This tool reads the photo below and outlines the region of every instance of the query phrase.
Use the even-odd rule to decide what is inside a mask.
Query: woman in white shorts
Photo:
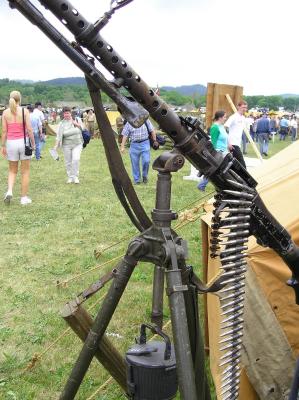
[[[9,108],[4,111],[2,117],[2,146],[1,151],[3,156],[7,158],[9,163],[8,182],[8,189],[3,200],[6,204],[10,204],[13,196],[13,189],[18,171],[19,161],[21,161],[21,204],[26,205],[31,203],[31,199],[27,196],[28,192],[29,184],[30,162],[31,156],[26,156],[25,153],[24,130],[21,102],[21,94],[17,91],[10,92]],[[26,139],[30,138],[33,149],[35,148],[35,144],[28,110],[24,108],[24,118]]]

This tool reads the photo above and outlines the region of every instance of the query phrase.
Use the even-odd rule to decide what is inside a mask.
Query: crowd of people
[[[84,142],[84,131],[88,132],[91,138],[100,137],[96,125],[95,115],[92,109],[85,110],[73,109],[66,107],[56,110],[42,109],[42,103],[36,102],[34,106],[21,107],[21,93],[13,90],[10,95],[8,108],[3,112],[2,119],[1,153],[7,159],[9,168],[8,175],[8,187],[4,197],[4,202],[9,205],[13,197],[13,191],[19,166],[21,170],[21,204],[26,205],[32,202],[28,194],[29,186],[30,162],[33,157],[39,162],[42,157],[42,151],[46,141],[45,126],[47,122],[59,123],[54,147],[50,152],[53,157],[57,159],[57,151],[60,147],[63,152],[68,184],[79,184],[79,174],[80,158]],[[121,153],[125,152],[125,144],[130,140],[130,147],[129,152],[131,161],[133,181],[137,184],[148,182],[148,173],[150,162],[150,137],[154,146],[158,147],[155,130],[149,119],[137,130],[124,120],[120,114],[116,122],[118,133],[118,140]],[[31,147],[31,155],[26,153],[27,146]]]
[[[34,106],[30,105],[22,108],[21,95],[19,91],[12,91],[10,95],[8,108],[3,111],[2,120],[1,152],[8,162],[8,181],[7,190],[4,197],[4,202],[9,205],[13,197],[13,191],[19,167],[21,172],[21,205],[26,205],[31,204],[32,200],[28,195],[30,175],[30,162],[33,157],[39,162],[42,157],[42,152],[46,139],[46,122],[59,123],[54,150],[61,146],[63,152],[67,176],[67,183],[79,184],[79,171],[80,157],[83,146],[83,138],[82,133],[84,126],[88,128],[91,137],[95,137],[95,117],[92,109],[77,116],[78,112],[66,107],[58,111],[44,112],[41,102],[36,102]]]
[[[295,114],[289,115],[285,115],[279,116],[273,113],[270,114],[265,112],[257,116],[250,114],[246,117],[245,122],[248,131],[253,140],[259,144],[259,150],[262,155],[267,157],[268,155],[269,142],[271,138],[275,139],[275,135],[279,136],[279,141],[285,141],[287,137],[290,137],[290,140],[293,141],[297,140],[298,130],[298,123],[297,118]],[[248,141],[243,133],[242,140],[242,146],[243,154],[246,154],[247,145]]]
[[[247,113],[247,103],[243,100],[238,103],[236,112],[227,119],[225,111],[220,110],[216,111],[213,119],[213,123],[209,130],[212,144],[215,150],[222,153],[224,157],[229,151],[239,162],[246,170],[246,164],[243,155],[247,154],[247,148],[248,140],[245,131],[249,133],[253,141],[259,143],[259,151],[263,157],[268,157],[269,142],[270,138],[278,135],[280,141],[285,141],[289,135],[291,141],[297,140],[298,130],[298,124],[296,114],[289,116],[284,115],[280,117],[274,114],[262,113],[258,116]],[[204,191],[208,183],[208,178],[203,175],[198,185],[199,191]]]
[[[92,138],[100,135],[95,128],[96,119],[92,109],[83,111],[66,107],[60,110],[49,110],[44,114],[41,102],[36,102],[34,106],[21,107],[21,94],[17,91],[10,92],[9,106],[2,114],[2,155],[7,158],[9,166],[8,177],[8,187],[4,199],[5,203],[9,204],[13,196],[13,190],[20,163],[21,175],[21,204],[26,205],[32,202],[28,195],[29,181],[30,161],[33,156],[27,154],[25,148],[30,143],[36,160],[40,161],[42,157],[42,150],[46,141],[45,128],[46,121],[54,123],[59,122],[56,139],[53,151],[57,153],[57,149],[61,147],[63,151],[68,184],[72,183],[79,184],[79,174],[80,158],[84,141],[82,131],[87,130]],[[215,150],[222,153],[223,157],[230,151],[245,169],[246,165],[243,155],[246,154],[248,140],[244,132],[249,132],[253,141],[258,142],[260,151],[264,157],[268,157],[269,140],[271,136],[279,135],[279,140],[284,141],[289,135],[293,142],[297,139],[298,122],[295,114],[289,117],[263,113],[259,117],[247,113],[247,103],[243,100],[238,103],[236,112],[228,118],[224,111],[218,110],[215,114],[213,123],[209,130],[212,144]],[[126,142],[130,142],[129,152],[131,163],[133,182],[137,185],[148,182],[148,174],[150,162],[150,148],[158,148],[157,135],[152,123],[148,119],[140,128],[134,128],[122,118],[121,114],[116,120],[116,126],[118,133],[118,141],[121,153],[125,152]],[[209,180],[204,176],[197,187],[203,192]]]

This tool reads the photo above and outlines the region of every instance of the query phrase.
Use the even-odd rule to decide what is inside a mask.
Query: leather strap
[[[139,231],[143,231],[148,228],[153,224],[147,215],[138,198],[124,165],[114,133],[106,113],[103,107],[100,94],[100,90],[95,87],[86,74],[85,77],[93,105],[97,122],[101,132],[101,135],[112,180],[116,193],[122,205],[133,223]]]
[[[26,135],[25,131],[26,133],[25,124],[24,113],[24,109],[22,106],[22,119],[23,127],[24,141],[25,147],[26,145]]]

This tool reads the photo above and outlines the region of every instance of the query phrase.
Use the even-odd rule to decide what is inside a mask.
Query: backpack
[[[85,148],[90,141],[91,137],[91,136],[90,132],[86,129],[83,129],[83,127],[81,132],[82,134],[83,144],[83,148]],[[80,118],[78,117],[76,117],[75,120],[79,123],[81,124],[81,128],[82,126],[82,122]]]
[[[85,148],[90,141],[91,137],[91,136],[90,132],[86,129],[83,129],[82,132],[83,144],[83,148]]]

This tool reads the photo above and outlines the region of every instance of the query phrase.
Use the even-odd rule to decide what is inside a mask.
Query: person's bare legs
[[[29,187],[30,168],[30,160],[22,160],[21,163],[21,197],[23,197],[27,196]]]
[[[15,183],[16,177],[18,170],[18,161],[9,161],[9,165],[8,180],[8,192],[11,194]]]
[[[16,177],[18,170],[18,161],[9,161],[8,178],[8,189],[6,193],[4,198],[4,202],[8,205],[9,205],[12,198],[12,191],[15,183]]]

